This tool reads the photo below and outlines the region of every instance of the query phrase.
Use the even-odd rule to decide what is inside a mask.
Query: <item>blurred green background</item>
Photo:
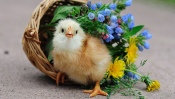
[[[136,1],[141,1],[147,3],[158,4],[159,5],[168,6],[175,7],[175,0],[138,0]]]
[[[164,8],[168,10],[169,10],[174,13],[175,12],[174,8],[175,10],[175,0],[135,0],[133,1],[144,3],[145,5],[149,5],[154,6],[160,8]]]
[[[174,5],[175,4],[175,0],[152,0],[150,1],[154,1],[162,3]]]

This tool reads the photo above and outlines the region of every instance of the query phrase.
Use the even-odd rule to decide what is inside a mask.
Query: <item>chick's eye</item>
[[[78,30],[76,30],[76,35],[78,32]]]
[[[61,32],[64,33],[64,29],[62,27]]]

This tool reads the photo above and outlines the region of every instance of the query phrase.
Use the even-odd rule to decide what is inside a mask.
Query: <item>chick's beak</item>
[[[67,31],[66,32],[66,37],[71,38],[73,37],[73,31],[72,27],[69,27]]]

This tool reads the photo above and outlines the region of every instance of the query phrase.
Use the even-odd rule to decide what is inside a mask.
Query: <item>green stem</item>
[[[124,70],[127,71],[128,71],[133,73],[136,74],[141,77],[142,75],[134,71],[127,69]]]

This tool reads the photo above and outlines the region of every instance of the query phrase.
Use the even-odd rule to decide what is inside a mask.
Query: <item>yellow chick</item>
[[[85,90],[82,92],[89,93],[91,98],[92,97],[98,95],[108,95],[107,93],[101,90],[100,85],[100,81],[102,80],[111,60],[111,57],[108,50],[105,45],[106,44],[102,44],[101,40],[98,38],[85,34],[79,23],[72,19],[64,19],[66,20],[61,20],[56,27],[56,30],[54,34],[53,43],[53,48],[54,46],[53,53],[54,67],[58,72],[56,83],[59,84],[59,82],[64,82],[64,74],[65,74],[72,80],[78,83],[86,85],[91,83],[93,84],[94,82],[95,86],[93,90]]]

